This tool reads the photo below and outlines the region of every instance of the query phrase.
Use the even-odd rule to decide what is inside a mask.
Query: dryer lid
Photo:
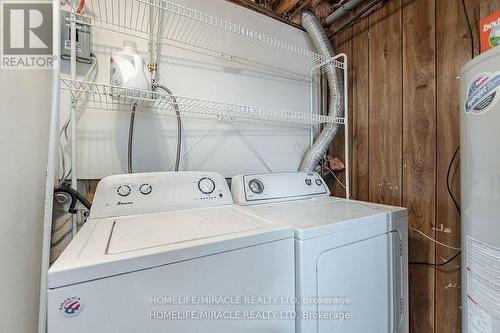
[[[259,216],[268,219],[282,222],[290,224],[295,228],[295,238],[303,240],[323,236],[328,234],[366,226],[373,223],[377,223],[386,221],[388,224],[395,219],[407,215],[405,208],[363,202],[332,197],[316,197],[316,198],[255,206],[244,208]]]
[[[273,223],[246,213],[234,205],[214,208],[194,209],[145,215],[91,220],[84,226],[49,271],[49,288],[53,288],[145,269],[247,247],[276,240],[293,237],[292,227],[282,223]]]

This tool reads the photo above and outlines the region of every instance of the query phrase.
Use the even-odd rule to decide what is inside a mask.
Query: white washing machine
[[[48,332],[53,333],[95,333],[220,332],[224,333],[245,332],[295,332],[294,303],[267,301],[274,298],[291,299],[295,296],[293,228],[283,223],[267,221],[247,213],[233,203],[226,180],[216,173],[179,172],[121,175],[104,178],[98,185],[90,218],[50,270],[48,276]]]
[[[316,332],[325,333],[404,333],[408,333],[407,213],[407,209],[331,197],[327,186],[317,173],[275,173],[235,176],[232,181],[232,192],[235,203],[246,206],[246,211],[256,216],[274,221],[287,223],[295,227],[297,318],[297,332],[304,333]]]

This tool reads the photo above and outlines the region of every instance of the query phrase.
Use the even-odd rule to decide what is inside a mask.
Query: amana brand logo
[[[465,113],[480,114],[488,111],[498,102],[500,95],[500,72],[496,73],[483,73],[475,77],[470,84],[468,88],[465,104]]]
[[[69,316],[74,316],[78,314],[81,311],[82,307],[81,301],[80,297],[76,296],[67,298],[60,304],[59,309],[64,315]]]
[[[118,203],[117,201],[117,206],[127,205],[131,205],[134,203],[130,201],[126,202],[119,201]]]

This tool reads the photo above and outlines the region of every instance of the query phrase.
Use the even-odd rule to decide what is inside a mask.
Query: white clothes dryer
[[[302,333],[408,333],[408,295],[407,210],[402,208],[331,197],[327,186],[317,173],[273,173],[234,176],[232,180],[232,192],[235,203],[245,206],[247,212],[259,217],[279,223],[288,223],[295,228],[297,319],[297,332]]]

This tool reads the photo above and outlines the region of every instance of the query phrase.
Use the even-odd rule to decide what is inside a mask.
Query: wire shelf
[[[125,34],[148,40],[154,39],[165,45],[172,45],[200,52],[208,53],[230,61],[247,64],[259,68],[269,70],[285,76],[307,79],[312,69],[326,61],[324,57],[307,49],[213,16],[164,0],[86,0],[86,6],[87,10],[85,15],[94,27]]]
[[[67,79],[61,79],[61,90],[70,91],[73,105],[80,108],[110,111],[123,111],[130,112],[135,105],[137,112],[147,112],[159,115],[175,116],[177,107],[182,116],[204,116],[208,115],[220,117],[226,121],[244,121],[266,123],[305,125],[309,126],[327,123],[335,123],[344,124],[344,118],[289,111],[276,108],[271,108],[234,104],[168,94],[135,89],[127,89],[110,85],[86,81]]]

